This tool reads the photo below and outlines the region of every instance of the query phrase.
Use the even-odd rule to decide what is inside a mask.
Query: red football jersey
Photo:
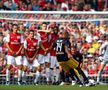
[[[21,42],[21,34],[16,34],[10,33],[9,36],[9,45],[12,50],[12,51],[17,52],[18,52],[19,48],[20,50]],[[9,51],[8,50],[8,55],[12,55],[13,54]],[[21,53],[18,54],[21,55]]]
[[[54,41],[59,37],[53,33],[51,35],[50,45],[53,45]],[[56,56],[56,53],[53,48],[52,50],[51,48],[50,53],[51,56]]]
[[[30,40],[30,38],[28,38],[26,39],[27,45],[27,50],[26,48],[27,55],[29,58],[33,58],[34,54],[36,53],[37,49],[36,50],[38,41],[37,39]]]
[[[50,45],[49,44],[48,39],[49,41],[48,34],[44,32],[39,32],[41,39],[41,43],[46,50],[47,47],[48,49]],[[41,48],[40,48],[38,53],[41,54],[45,54],[44,50]]]

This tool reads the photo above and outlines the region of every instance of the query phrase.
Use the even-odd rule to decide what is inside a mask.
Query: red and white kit
[[[21,34],[16,33],[18,34],[9,33],[11,34],[8,34],[6,38],[6,42],[8,42],[10,47],[13,52],[17,53],[20,48],[20,47],[23,42],[23,36],[21,36]],[[14,62],[14,58],[15,60],[17,65],[21,65],[22,63],[22,57],[20,52],[15,58],[9,50],[8,49],[7,63],[8,64],[12,65]]]
[[[24,47],[26,51],[27,56],[24,56],[24,62],[23,62],[23,65],[27,66],[32,65],[33,67],[38,67],[39,65],[38,61],[37,61],[36,57],[33,60],[28,59],[28,58],[33,58],[35,54],[37,52],[38,40],[37,39],[34,39],[32,40],[30,38],[28,38],[24,41]],[[27,58],[27,57],[29,57]]]

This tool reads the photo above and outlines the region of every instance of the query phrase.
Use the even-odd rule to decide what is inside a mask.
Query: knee
[[[50,67],[50,65],[47,61],[45,64],[46,67]]]
[[[38,67],[37,71],[42,72],[42,71],[44,68],[40,66],[41,67]]]
[[[7,65],[6,68],[6,69],[10,70],[11,69],[11,65]]]
[[[23,66],[22,65],[18,65],[18,69],[21,70],[23,69]]]
[[[22,69],[25,73],[27,70],[27,66],[23,66],[23,69]]]

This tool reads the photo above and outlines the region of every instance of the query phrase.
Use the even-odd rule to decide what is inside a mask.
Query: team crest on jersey
[[[34,47],[36,44],[37,43],[33,43]]]
[[[17,36],[17,39],[20,39],[20,36]]]

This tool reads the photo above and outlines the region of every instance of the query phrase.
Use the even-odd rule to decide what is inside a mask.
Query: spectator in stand
[[[32,10],[35,11],[39,11],[39,1],[35,0],[33,0],[32,5]]]
[[[54,10],[59,11],[65,11],[69,10],[76,11],[107,11],[108,7],[108,0],[5,0],[7,1],[0,0],[0,10],[23,10],[38,11],[53,11],[51,10],[56,11]]]
[[[21,34],[24,34],[25,31],[23,23],[20,23],[19,26],[19,31],[17,31]]]
[[[9,1],[4,2],[4,6],[10,10],[16,10],[17,6],[18,5],[11,0],[7,0]]]

